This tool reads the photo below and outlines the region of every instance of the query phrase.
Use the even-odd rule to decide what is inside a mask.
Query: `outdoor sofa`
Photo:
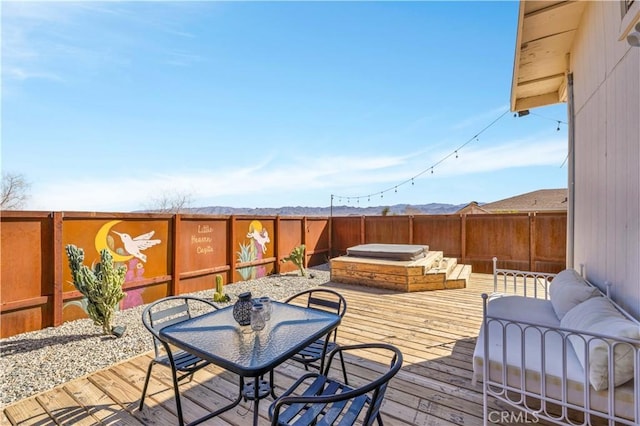
[[[513,410],[526,416],[519,419],[529,422],[545,419],[560,424],[591,425],[604,420],[604,424],[640,425],[640,323],[609,298],[609,285],[605,294],[571,268],[555,274],[499,269],[494,257],[494,291],[492,295],[483,294],[483,321],[473,355],[474,383],[481,379],[483,387],[484,425],[504,419],[504,410],[500,413],[489,409],[488,402],[491,397],[521,410]]]

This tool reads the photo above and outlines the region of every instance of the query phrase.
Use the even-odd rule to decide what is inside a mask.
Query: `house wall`
[[[570,64],[574,79],[575,130],[575,233],[574,266],[584,264],[588,278],[602,288],[606,280],[612,284],[612,298],[637,317],[640,317],[640,98],[640,48],[630,46],[625,39],[619,41],[622,18],[620,2],[588,2],[571,51]]]

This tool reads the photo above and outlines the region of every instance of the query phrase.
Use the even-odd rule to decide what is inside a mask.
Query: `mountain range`
[[[284,216],[331,216],[353,216],[381,215],[384,210],[388,209],[387,214],[392,215],[448,214],[454,213],[468,204],[462,204],[458,205],[438,203],[431,203],[422,205],[406,204],[399,204],[388,206],[376,206],[360,207],[344,205],[334,206],[331,212],[331,207],[317,207],[287,206],[275,208],[242,208],[219,206],[214,206],[194,208],[188,208],[189,213],[217,215],[240,215],[273,216],[279,215]]]

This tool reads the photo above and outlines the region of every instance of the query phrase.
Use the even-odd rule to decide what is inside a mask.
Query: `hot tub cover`
[[[381,259],[404,261],[416,260],[425,257],[429,249],[428,245],[391,244],[364,244],[351,247],[347,249],[347,255],[354,257],[376,258]]]

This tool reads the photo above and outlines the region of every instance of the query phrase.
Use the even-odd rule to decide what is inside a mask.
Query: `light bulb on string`
[[[556,131],[560,131],[560,121],[557,121],[557,126]]]
[[[462,145],[452,153],[450,153],[430,167],[423,170],[418,174],[410,178],[412,186],[415,186],[415,178],[420,176],[429,171],[433,176],[435,167],[449,158],[454,154],[456,159],[460,158],[459,150],[468,144],[473,141],[479,142],[479,136],[495,124],[509,112],[509,110],[507,110],[485,127],[478,133]],[[380,192],[366,195],[367,201],[371,201],[370,197],[379,194],[381,198],[384,198],[384,192],[390,192],[392,188],[387,188],[389,189]],[[567,124],[560,120],[550,119],[557,122],[557,126],[556,130],[559,131],[560,123]],[[528,114],[528,110],[526,113],[515,113],[513,117],[520,117]],[[360,197],[364,199],[365,195],[362,196],[354,197],[358,204]],[[394,193],[398,192],[397,188],[398,184],[393,187]],[[409,181],[404,181],[399,185],[403,185]],[[333,200],[333,193],[332,198]]]

